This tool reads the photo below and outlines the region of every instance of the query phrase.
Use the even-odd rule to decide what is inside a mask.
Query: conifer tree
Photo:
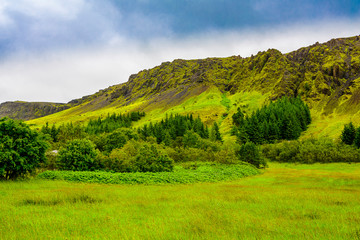
[[[218,141],[222,142],[222,138],[220,133],[218,124],[215,121],[211,130],[210,139],[213,141]]]
[[[355,127],[354,126],[352,122],[351,122],[348,124],[344,125],[344,128],[341,135],[341,139],[345,144],[352,145],[354,141],[356,133]]]
[[[354,143],[357,148],[360,148],[360,128],[359,126],[356,130],[355,138],[354,139]]]

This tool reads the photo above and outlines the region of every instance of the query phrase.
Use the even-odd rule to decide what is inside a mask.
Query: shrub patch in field
[[[204,182],[215,182],[239,179],[240,178],[255,175],[260,172],[252,166],[245,164],[237,164],[229,165],[214,163],[200,163],[195,169],[186,167],[178,166],[175,167],[173,172],[162,172],[154,173],[150,172],[142,173],[137,172],[135,173],[121,173],[99,172],[86,172],[64,171],[45,171],[37,176],[41,179],[60,180],[80,182],[102,183],[115,184],[178,184]]]

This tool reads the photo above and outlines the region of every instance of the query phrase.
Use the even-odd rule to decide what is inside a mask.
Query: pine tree
[[[354,143],[357,148],[360,148],[360,127],[356,129],[356,135],[355,133]]]
[[[213,141],[218,141],[222,142],[223,141],[220,133],[218,124],[215,121],[211,130],[210,137],[210,139]]]
[[[341,139],[345,144],[352,145],[354,141],[356,133],[355,127],[354,126],[352,122],[351,122],[348,124],[344,125],[344,127],[343,131],[341,135]]]
[[[244,115],[240,108],[237,108],[237,112],[236,113],[232,115],[233,124],[238,127],[241,125],[244,119]]]

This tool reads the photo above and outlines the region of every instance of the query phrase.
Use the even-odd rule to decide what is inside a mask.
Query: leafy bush
[[[263,146],[262,151],[265,157],[272,161],[285,162],[313,163],[319,162],[320,163],[343,162],[360,162],[360,150],[356,149],[355,147],[340,143],[335,143],[330,139],[310,139],[302,141],[289,141],[276,144],[271,144]]]
[[[239,159],[236,157],[235,150],[235,144],[228,143],[221,145],[218,140],[216,143],[206,139],[202,139],[202,141],[195,146],[200,148],[189,147],[183,148],[165,148],[166,153],[176,162],[182,163],[189,162],[215,162],[227,164],[231,164],[238,163]]]
[[[139,173],[141,172],[131,173],[120,173],[98,172],[83,172],[61,171],[46,171],[38,175],[38,178],[43,179],[58,180],[62,180],[80,182],[84,182],[114,184],[181,184],[203,182],[214,182],[234,180],[249,176],[255,175],[259,173],[257,169],[249,165],[239,164],[228,165],[212,163],[196,163],[196,167],[188,167],[184,168],[180,166],[176,166],[173,172],[161,172],[155,173],[151,172]]]
[[[45,153],[48,145],[42,136],[36,131],[30,129],[29,126],[22,122],[6,118],[2,118],[0,121],[0,179],[15,179],[28,173],[33,171],[37,167],[46,160]]]
[[[145,144],[140,148],[139,152],[135,158],[133,164],[133,172],[168,172],[173,170],[174,165],[174,161],[166,155],[164,155],[159,152],[154,144],[150,145],[149,144]]]
[[[109,156],[104,162],[105,170],[109,171],[118,172],[131,172],[132,170],[132,166],[133,158],[135,158],[138,153],[141,146],[141,143],[133,140],[130,140],[125,144],[123,148],[119,149],[115,149],[111,152]]]
[[[246,143],[241,145],[238,151],[236,152],[238,159],[244,162],[250,163],[251,164],[258,168],[262,167],[266,167],[266,165],[267,165],[265,160],[262,156],[258,146],[252,142],[248,142]]]
[[[75,139],[67,143],[65,148],[60,149],[58,157],[58,163],[60,170],[87,171],[92,171],[96,170],[101,169],[101,167],[97,158],[98,153],[95,149],[95,145],[89,140],[85,139]]]
[[[142,142],[138,142],[131,139],[122,149],[114,149],[104,163],[105,169],[109,171],[122,172],[153,172],[172,171],[174,162],[168,155],[162,152],[159,145]]]

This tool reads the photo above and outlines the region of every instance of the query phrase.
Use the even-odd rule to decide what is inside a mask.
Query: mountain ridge
[[[322,44],[318,43],[284,54],[275,49],[269,49],[246,58],[235,56],[224,58],[212,58],[189,60],[177,59],[171,62],[165,62],[153,68],[144,70],[130,76],[127,82],[109,87],[89,96],[68,102],[73,105],[68,109],[41,119],[30,121],[34,125],[42,125],[45,121],[56,122],[66,120],[83,121],[87,119],[103,115],[110,111],[121,112],[136,110],[158,113],[152,115],[156,117],[161,113],[181,110],[178,106],[183,106],[183,113],[192,112],[197,113],[210,121],[227,121],[223,114],[230,114],[237,106],[246,105],[241,103],[242,96],[246,93],[254,93],[255,99],[262,99],[257,103],[250,104],[250,109],[285,95],[290,96],[301,96],[319,118],[335,116],[351,116],[359,114],[360,98],[360,36],[334,39]],[[199,96],[211,95],[221,102],[224,96],[230,99],[229,107],[217,102],[205,109],[196,109],[196,104],[200,106],[198,102],[187,107],[187,102]],[[213,101],[211,97],[201,100],[209,102]]]

